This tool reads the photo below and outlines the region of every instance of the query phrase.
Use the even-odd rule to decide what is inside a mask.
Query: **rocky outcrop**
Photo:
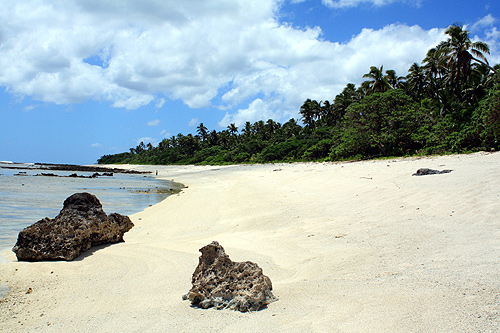
[[[449,173],[453,170],[442,170],[442,171],[425,168],[420,168],[422,169],[418,169],[416,173],[412,174],[412,176],[420,176],[427,175],[440,174]]]
[[[92,246],[111,243],[123,242],[123,235],[132,228],[133,224],[128,216],[124,216],[114,212],[108,216],[103,210],[100,202],[96,196],[88,193],[76,193],[66,199],[60,212],[54,219],[45,218],[26,228],[19,233],[17,242],[13,249],[19,261],[66,260],[72,260]]]
[[[185,300],[189,299],[193,306],[204,308],[214,307],[218,309],[229,309],[238,310],[242,312],[259,310],[265,307],[271,302],[277,300],[272,293],[272,284],[270,278],[264,275],[261,268],[255,263],[249,261],[243,262],[233,262],[225,252],[223,248],[215,241],[210,244],[201,248],[200,251],[202,254],[199,259],[199,263],[194,272],[192,278],[192,289],[182,298]]]

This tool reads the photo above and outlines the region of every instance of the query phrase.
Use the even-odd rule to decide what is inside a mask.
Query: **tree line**
[[[197,128],[196,134],[179,134],[163,140],[156,146],[142,143],[128,152],[102,156],[97,163],[109,164],[120,163],[145,164],[202,164],[257,163],[284,161],[303,161],[361,159],[390,156],[401,156],[467,152],[482,150],[498,150],[500,146],[500,84],[499,65],[491,67],[486,57],[489,53],[489,47],[485,42],[471,40],[468,31],[457,25],[453,25],[446,29],[447,39],[428,51],[421,63],[412,64],[406,76],[398,76],[395,70],[374,66],[362,77],[366,79],[358,88],[350,82],[332,101],[319,101],[307,99],[300,108],[301,124],[293,118],[282,124],[270,119],[253,123],[247,122],[240,129],[233,123],[222,131],[210,130],[201,122]]]

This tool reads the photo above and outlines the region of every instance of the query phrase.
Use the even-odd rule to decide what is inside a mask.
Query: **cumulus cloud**
[[[282,101],[275,100],[267,101],[257,98],[251,102],[248,108],[239,110],[234,114],[226,113],[224,117],[218,124],[221,127],[227,127],[229,124],[234,123],[240,126],[247,121],[253,122],[261,120],[274,119],[280,119],[283,115],[279,113],[281,112],[275,111],[280,109],[280,105]]]
[[[148,122],[147,125],[148,126],[159,126],[160,122],[160,120],[159,119],[155,119],[153,120]]]
[[[35,109],[36,107],[36,106],[32,104],[30,105],[25,106],[23,110],[26,112],[28,112]]]
[[[323,4],[331,8],[337,8],[356,7],[363,4],[367,4],[377,6],[383,6],[398,2],[409,3],[419,6],[421,2],[420,0],[322,0]]]
[[[169,100],[180,100],[192,108],[215,107],[228,111],[221,124],[234,122],[240,125],[245,121],[273,117],[278,121],[296,114],[303,101],[308,98],[331,99],[349,82],[360,83],[362,76],[372,65],[395,69],[402,76],[411,64],[422,60],[428,48],[432,47],[445,38],[441,29],[425,30],[419,27],[400,24],[390,25],[378,30],[364,29],[345,44],[324,40],[320,27],[300,29],[278,21],[281,0],[215,0],[209,1],[187,0],[180,1],[126,0],[117,2],[90,0],[51,1],[47,0],[4,0],[0,17],[0,42],[2,53],[0,60],[0,84],[13,94],[30,96],[39,100],[60,104],[78,103],[89,100],[106,101],[119,108],[134,109],[152,103],[159,109]],[[357,5],[364,2],[383,6],[397,0],[323,0],[324,4],[332,7]],[[482,24],[490,23],[491,19],[486,18]],[[490,29],[492,37],[497,30]]]
[[[155,107],[159,109],[163,107],[163,106],[166,102],[167,101],[163,98],[159,98],[156,102]]]
[[[485,42],[489,45],[490,49],[490,56],[486,56],[491,64],[498,64],[500,61],[500,32],[495,24],[499,20],[490,14],[480,19],[469,27],[466,27],[473,33],[484,34],[484,38],[481,38],[477,35],[472,38],[475,42],[480,40]]]
[[[193,118],[189,121],[188,126],[190,127],[194,127],[198,125],[199,123],[199,122],[198,118]]]
[[[136,143],[139,144],[142,142],[142,143],[146,144],[150,143],[154,145],[158,144],[157,143],[157,140],[155,138],[149,137],[143,137],[136,139]]]
[[[471,26],[470,31],[474,32],[485,28],[487,27],[491,27],[496,21],[496,19],[490,14],[480,19]]]
[[[295,115],[303,101],[309,98],[321,100],[331,100],[349,83],[361,84],[362,80],[362,75],[368,72],[371,65],[379,66],[384,65],[386,69],[394,69],[400,75],[405,75],[412,62],[420,62],[425,56],[427,50],[435,45],[445,38],[442,29],[425,30],[417,26],[395,25],[389,25],[380,30],[364,29],[356,36],[346,43],[341,44],[318,40],[317,32],[309,31],[310,36],[297,41],[292,39],[290,43],[301,43],[294,48],[300,49],[302,53],[308,56],[307,60],[294,62],[289,66],[271,66],[249,74],[241,74],[236,76],[233,83],[235,87],[224,94],[223,99],[230,101],[240,101],[260,93],[264,96],[251,101],[247,108],[240,109],[234,113],[228,112],[219,124],[224,126],[232,122],[239,126],[246,121],[252,121],[271,118],[278,120],[283,120]]]

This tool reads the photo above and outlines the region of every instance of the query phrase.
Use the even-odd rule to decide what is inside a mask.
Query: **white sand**
[[[0,282],[12,287],[0,304],[0,331],[61,331],[106,332],[116,331],[299,332],[309,331],[326,332],[463,332],[498,331],[500,327],[500,153],[479,154],[341,163],[310,163],[217,167],[183,166],[129,166],[138,169],[159,170],[159,176],[178,181],[188,186],[183,192],[131,217],[136,226],[125,235],[125,243],[98,248],[72,262],[19,263],[12,252],[3,252],[8,262],[0,265]],[[272,281],[278,300],[260,312],[244,313],[227,310],[196,310],[180,297],[190,289],[190,278],[197,264],[200,247],[214,240],[219,241],[231,259],[237,261],[250,260],[259,264]],[[423,167],[454,170],[448,174],[411,177],[412,173]]]

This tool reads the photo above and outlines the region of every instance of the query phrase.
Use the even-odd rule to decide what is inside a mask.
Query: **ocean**
[[[8,169],[3,167],[25,167],[31,165],[5,164],[0,163],[0,251],[12,248],[16,242],[19,231],[45,217],[54,218],[61,210],[65,199],[76,192],[88,192],[97,196],[107,214],[115,212],[125,215],[131,215],[159,202],[172,194],[172,190],[180,190],[179,185],[166,180],[160,180],[150,175],[114,173],[112,177],[108,176],[102,176],[95,178],[84,178],[62,177],[75,173],[84,176],[91,176],[93,172],[40,170],[34,169]],[[61,177],[35,176],[42,173],[51,173]]]

